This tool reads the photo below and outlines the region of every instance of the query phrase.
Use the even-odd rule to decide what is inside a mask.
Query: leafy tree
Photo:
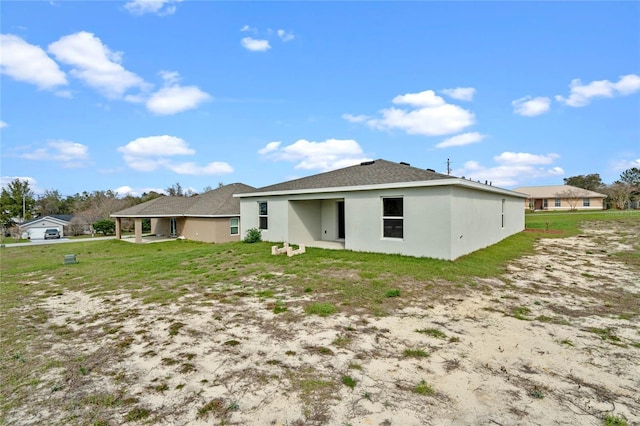
[[[634,167],[624,171],[620,176],[620,181],[628,184],[636,188],[640,188],[640,168]]]
[[[169,196],[184,196],[184,193],[182,187],[177,181],[175,184],[165,190]]]
[[[107,219],[96,221],[93,225],[94,230],[98,233],[102,233],[104,235],[111,234],[115,233],[115,226],[116,228],[115,222],[112,221]]]
[[[38,197],[36,204],[36,210],[39,216],[43,216],[59,214],[70,214],[69,204],[63,198],[59,191],[55,190],[46,190],[44,194]]]
[[[581,175],[564,178],[564,184],[592,191],[598,191],[603,189],[604,185],[599,174],[595,174]]]
[[[0,197],[0,220],[3,226],[8,228],[14,225],[17,221],[21,222],[29,220],[33,217],[32,213],[35,203],[34,197],[28,181],[17,178],[9,183],[2,191]]]

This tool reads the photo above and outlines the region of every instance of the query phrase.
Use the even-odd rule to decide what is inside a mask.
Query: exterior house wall
[[[240,235],[231,235],[231,225],[229,217],[217,218],[188,217],[178,221],[178,229],[179,235],[183,236],[188,239],[210,243],[222,243],[236,241],[240,241]]]
[[[304,200],[302,201],[293,201],[289,203],[289,208],[288,213],[289,217],[288,228],[288,234],[301,242],[320,240],[322,237],[321,231],[322,217],[322,201],[318,200]]]
[[[452,207],[451,211],[452,217],[452,226],[450,235],[451,257],[454,259],[463,255],[494,244],[509,236],[524,230],[524,218],[521,207],[521,198],[509,197],[504,195],[472,190],[455,186],[452,190]]]
[[[568,211],[572,209],[579,210],[604,210],[604,198],[588,197],[590,201],[590,205],[586,208],[583,204],[583,198],[572,200],[564,198],[560,198],[560,206],[556,206],[555,203],[556,197],[546,198],[548,206],[544,207],[544,202],[545,198],[525,199],[525,209],[532,207],[536,210],[563,211]]]
[[[242,198],[240,203],[242,236],[250,228],[258,228],[258,201],[266,201],[268,208],[268,229],[261,232],[264,241],[304,244],[320,240],[337,241],[337,201],[345,200],[345,249],[357,251],[375,252],[447,259],[453,259],[497,242],[524,229],[524,215],[522,209],[522,198],[502,194],[452,186],[430,186],[424,187],[381,189],[362,191],[316,193]],[[383,197],[399,197],[403,199],[403,238],[383,238]],[[505,223],[503,227],[502,220],[503,207]]]
[[[170,235],[170,225],[169,218],[151,218],[150,223],[151,233],[157,235]]]

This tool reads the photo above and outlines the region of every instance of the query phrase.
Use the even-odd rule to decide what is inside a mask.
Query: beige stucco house
[[[310,246],[340,248],[358,251],[389,253],[453,260],[463,255],[493,244],[524,229],[524,214],[522,204],[526,196],[512,191],[438,173],[432,170],[413,167],[406,163],[397,163],[384,160],[376,160],[349,167],[265,187],[235,195],[240,201],[241,234],[254,227],[261,230],[263,240]]]
[[[523,193],[527,195],[524,205],[525,209],[538,210],[555,210],[559,211],[578,210],[600,210],[604,209],[604,201],[606,195],[600,193],[569,185],[554,185],[550,186],[533,186],[514,188],[515,192]]]
[[[151,225],[151,233],[158,236],[183,237],[190,240],[217,243],[240,241],[240,201],[232,195],[256,190],[252,187],[238,182],[220,187],[202,194],[190,197],[168,196],[160,197],[115,213],[110,216],[116,219],[116,236],[119,240],[122,236],[122,219],[129,218],[134,220],[135,234],[135,242],[142,243],[142,219],[150,219]]]

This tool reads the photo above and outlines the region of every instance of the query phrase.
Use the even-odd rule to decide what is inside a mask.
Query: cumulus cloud
[[[259,150],[258,151],[259,154],[264,155],[277,150],[281,144],[281,142],[279,141],[275,141],[269,143],[263,148]]]
[[[486,180],[491,182],[495,186],[507,187],[526,184],[532,180],[541,178],[562,176],[565,172],[561,167],[553,165],[560,156],[553,153],[542,155],[527,153],[504,152],[493,158],[495,165],[491,166],[485,166],[476,161],[467,161],[462,168],[452,170],[454,175],[483,182]]]
[[[550,106],[550,99],[546,97],[537,97],[533,98],[529,96],[526,96],[513,101],[512,102],[514,109],[514,113],[519,115],[526,116],[535,116],[540,115],[545,113],[549,110]]]
[[[284,161],[297,163],[294,167],[297,169],[326,171],[340,168],[356,164],[371,159],[364,155],[361,146],[354,140],[348,140],[330,139],[320,142],[309,141],[304,139],[301,139],[288,146],[281,147],[281,142],[271,142],[257,152],[274,161]]]
[[[170,115],[196,108],[201,104],[211,98],[211,96],[196,86],[179,86],[179,74],[176,72],[164,71],[161,74],[165,82],[165,87],[154,93],[150,97],[146,102],[147,109],[152,112],[159,115]]]
[[[470,132],[461,134],[448,138],[436,145],[436,148],[444,148],[456,146],[462,146],[474,143],[480,142],[487,137],[477,132]]]
[[[476,90],[475,88],[467,87],[457,87],[459,88],[447,89],[443,89],[441,92],[450,97],[457,100],[469,101],[473,100]]]
[[[0,37],[0,44],[2,51],[0,58],[0,72],[16,80],[36,85],[40,89],[51,89],[68,84],[65,73],[61,71],[57,63],[49,57],[41,47],[30,44],[18,36],[3,33]]]
[[[174,136],[163,135],[138,138],[116,149],[123,154],[123,158],[126,164],[132,169],[143,172],[148,172],[160,169],[166,169],[178,174],[198,175],[224,174],[233,172],[233,168],[229,164],[222,162],[212,162],[203,166],[197,164],[193,162],[185,162],[177,163],[172,161],[171,157],[178,156],[195,155],[196,151],[189,147],[187,143],[182,139]]]
[[[123,94],[129,90],[135,88],[145,91],[150,87],[145,81],[134,73],[127,70],[121,65],[123,52],[113,52],[97,37],[91,33],[83,31],[65,36],[48,46],[48,51],[54,55],[57,60],[73,67],[69,73],[89,86],[97,90],[108,98],[115,99],[122,98]]]
[[[250,51],[268,51],[271,47],[269,41],[265,39],[255,39],[251,37],[245,37],[241,39],[241,45],[246,49]]]
[[[573,107],[583,107],[590,103],[592,98],[603,97],[626,96],[640,91],[640,76],[635,74],[629,74],[619,78],[618,82],[613,82],[606,80],[593,81],[587,84],[583,84],[580,79],[575,79],[569,84],[570,92],[567,98],[560,95],[555,96],[557,101]]]
[[[20,157],[30,160],[52,161],[59,162],[64,168],[75,168],[86,167],[89,159],[89,148],[85,145],[70,141],[59,140],[47,142],[45,146],[20,155]]]
[[[164,15],[171,15],[175,13],[176,9],[175,4],[180,2],[183,0],[133,0],[127,3],[123,6],[132,14],[137,15],[151,14]]]
[[[278,29],[277,32],[279,38],[284,42],[288,42],[294,39],[294,37],[293,33],[289,32],[286,31],[282,29]]]
[[[8,127],[8,124],[5,122],[1,120],[0,121],[0,129],[3,128]]]
[[[398,129],[410,134],[430,136],[439,136],[457,133],[474,124],[476,119],[473,113],[456,105],[447,103],[443,98],[435,94],[432,89],[417,93],[409,93],[394,97],[391,103],[408,107],[403,108],[393,107],[381,110],[379,118],[369,118],[363,115],[342,114],[344,119],[351,122],[365,122],[369,127],[379,130],[389,130]]]

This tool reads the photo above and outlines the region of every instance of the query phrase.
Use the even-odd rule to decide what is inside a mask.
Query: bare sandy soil
[[[302,299],[288,295],[283,285],[281,296],[288,310],[274,314],[274,299],[243,297],[240,287],[233,299],[192,300],[187,294],[180,303],[167,305],[143,304],[122,293],[105,298],[70,292],[47,298],[43,306],[51,313],[49,326],[68,327],[76,332],[50,349],[51,360],[60,360],[20,409],[6,414],[10,424],[84,424],[88,418],[94,425],[121,424],[196,425],[226,424],[259,425],[602,425],[605,415],[614,415],[630,424],[640,424],[640,326],[638,318],[640,299],[640,274],[613,253],[634,250],[628,243],[629,235],[616,229],[612,223],[591,223],[581,236],[540,240],[534,254],[510,263],[506,275],[488,280],[476,280],[473,285],[453,289],[443,298],[432,299],[429,292],[439,283],[414,283],[425,288],[421,296],[385,318],[344,312],[323,317],[304,314]],[[75,362],[80,366],[73,375],[67,364]],[[256,277],[245,277],[247,289]]]

